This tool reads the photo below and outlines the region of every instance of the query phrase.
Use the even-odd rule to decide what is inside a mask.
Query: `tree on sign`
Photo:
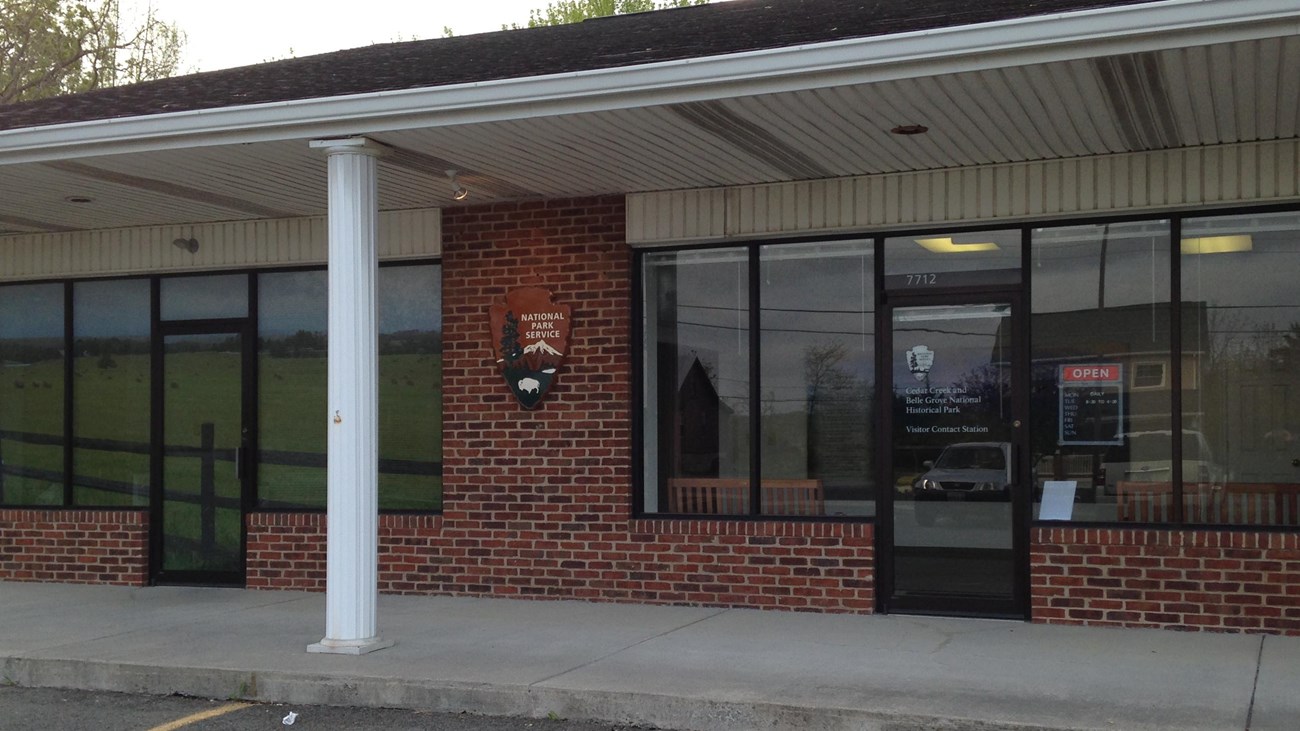
[[[24,101],[167,77],[176,73],[185,36],[176,26],[158,19],[151,7],[138,24],[125,25],[122,21],[117,0],[104,0],[98,3],[68,0],[0,0],[0,104]]]

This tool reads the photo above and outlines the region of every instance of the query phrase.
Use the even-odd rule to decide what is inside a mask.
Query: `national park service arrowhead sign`
[[[521,404],[528,409],[535,408],[554,383],[567,348],[570,325],[570,306],[553,303],[551,291],[535,287],[525,287],[507,293],[504,303],[491,305],[490,314],[493,348],[496,362],[509,386]]]

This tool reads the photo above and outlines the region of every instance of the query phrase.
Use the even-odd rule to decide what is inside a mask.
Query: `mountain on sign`
[[[532,353],[537,353],[558,356],[563,354],[552,347],[544,340],[541,340],[537,342],[524,347],[523,351],[527,354]]]

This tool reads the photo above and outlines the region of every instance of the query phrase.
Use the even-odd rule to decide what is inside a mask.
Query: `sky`
[[[503,24],[526,25],[530,9],[546,7],[548,0],[370,0],[355,6],[318,0],[120,0],[124,26],[151,4],[160,18],[176,24],[188,35],[179,73],[214,70],[379,43],[441,37],[446,26],[459,36],[499,30]]]

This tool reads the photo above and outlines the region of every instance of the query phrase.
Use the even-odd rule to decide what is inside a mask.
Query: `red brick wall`
[[[443,517],[387,515],[380,519],[380,587],[387,592],[514,596],[864,612],[874,610],[873,528],[865,524],[632,519],[631,252],[625,243],[623,201],[620,197],[457,208],[443,213],[444,402],[443,471],[445,500]],[[535,410],[523,410],[494,366],[487,309],[519,286],[544,286],[572,310],[571,342],[556,385]],[[249,520],[249,587],[323,589],[324,563],[322,515],[260,514]]]
[[[742,522],[646,519],[633,521],[629,557],[640,565],[631,577],[638,588],[629,600],[833,612],[873,613],[875,607],[874,526],[862,523]]]
[[[321,513],[278,513],[252,513],[247,516],[247,587],[261,589],[286,589],[324,591],[326,581],[326,516]],[[423,587],[427,593],[427,576],[448,560],[444,555],[441,534],[442,517],[437,515],[383,514],[379,521],[379,590],[388,593],[417,593]]]
[[[255,513],[246,515],[246,587],[258,589],[284,589],[320,591],[324,589],[326,570],[325,514],[320,513]]]
[[[627,540],[630,511],[631,250],[625,244],[623,199],[614,198],[550,201],[444,211],[443,221],[444,403],[443,465],[445,525],[452,559],[435,589],[483,594],[557,596],[587,591],[589,572],[602,570],[600,552]],[[570,344],[556,383],[534,411],[522,409],[495,366],[486,314],[510,289],[537,284],[551,290],[556,301],[572,307]]]
[[[443,517],[434,515],[393,514],[379,516],[379,591],[389,593],[428,593],[443,567],[453,560],[449,552],[452,548],[445,542],[442,529]]]
[[[1300,635],[1300,534],[1192,530],[1039,528],[1033,531],[1031,551],[1032,615],[1037,622],[1277,633]]]
[[[873,529],[869,524],[637,520],[625,525],[626,531],[607,536],[609,542],[547,550],[549,542],[467,538],[463,531],[447,530],[442,516],[385,514],[379,520],[379,590],[384,593],[506,595],[837,611],[872,612],[874,605]],[[323,591],[325,587],[325,515],[318,513],[253,513],[248,518],[248,584],[249,588]],[[535,559],[540,559],[550,570],[534,571]]]
[[[143,586],[147,579],[148,515],[142,510],[26,509],[0,509],[0,580],[75,583],[98,583]]]

